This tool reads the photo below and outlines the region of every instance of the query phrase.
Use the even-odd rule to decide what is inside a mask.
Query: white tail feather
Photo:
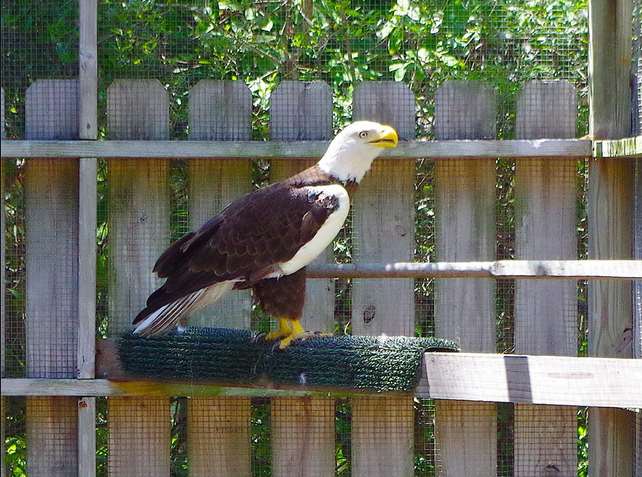
[[[148,336],[167,332],[174,328],[179,322],[181,318],[188,316],[204,307],[217,301],[227,293],[233,289],[234,281],[225,281],[199,290],[183,297],[173,302],[163,306],[148,316],[134,329],[133,333],[142,336]]]

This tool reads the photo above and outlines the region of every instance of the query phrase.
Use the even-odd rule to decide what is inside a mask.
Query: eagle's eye
[[[359,137],[363,139],[367,137],[368,136],[368,132],[367,131],[363,131],[359,133]]]

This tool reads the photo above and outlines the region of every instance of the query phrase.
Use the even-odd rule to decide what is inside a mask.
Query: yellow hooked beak
[[[368,142],[378,147],[385,148],[395,148],[398,143],[398,137],[397,133],[393,127],[385,125],[378,133],[378,137]]]

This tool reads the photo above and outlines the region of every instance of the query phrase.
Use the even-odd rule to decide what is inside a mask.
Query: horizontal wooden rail
[[[110,158],[267,158],[319,158],[328,146],[328,141],[110,141],[64,141],[2,140],[1,158],[53,157],[58,158],[93,157]],[[402,141],[397,148],[385,151],[382,156],[401,159],[416,158],[464,158],[535,157],[578,158],[591,156],[591,141],[574,139],[543,139],[541,140],[459,140],[437,141]]]
[[[415,394],[422,398],[559,405],[577,405],[628,408],[642,408],[642,359],[583,358],[552,356],[533,356],[469,353],[425,353],[420,382]],[[245,396],[249,397],[308,396],[347,397],[365,393],[340,390],[316,389],[302,386],[292,387],[276,387],[269,383],[254,387],[224,386],[194,382],[130,381],[113,381],[102,379],[6,379],[1,380],[2,396],[124,396],[147,395],[180,396]]]
[[[425,353],[424,358],[424,374],[417,391],[418,396],[434,399],[448,399],[499,402],[631,408],[642,408],[642,359],[585,358],[554,356],[535,356],[468,353]]]
[[[642,157],[642,136],[636,136],[622,139],[612,140],[601,140],[593,142],[593,156],[597,158],[638,158]]]
[[[500,261],[468,262],[403,263],[377,264],[328,264],[309,266],[308,273],[309,278],[500,278],[504,279],[513,278],[550,279],[554,278],[565,279],[638,279],[642,278],[642,261],[634,260],[504,260]]]

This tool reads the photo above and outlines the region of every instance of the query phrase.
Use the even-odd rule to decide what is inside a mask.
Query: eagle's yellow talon
[[[292,335],[291,320],[284,318],[279,318],[279,324],[277,329],[268,333],[265,337],[265,341],[275,341],[279,339]]]
[[[278,349],[283,350],[292,344],[293,341],[302,340],[323,336],[331,336],[331,334],[319,332],[306,332],[297,318],[293,320],[286,318],[281,318],[279,321],[278,329],[268,333],[265,337],[265,341],[275,341],[280,340],[278,344]]]

